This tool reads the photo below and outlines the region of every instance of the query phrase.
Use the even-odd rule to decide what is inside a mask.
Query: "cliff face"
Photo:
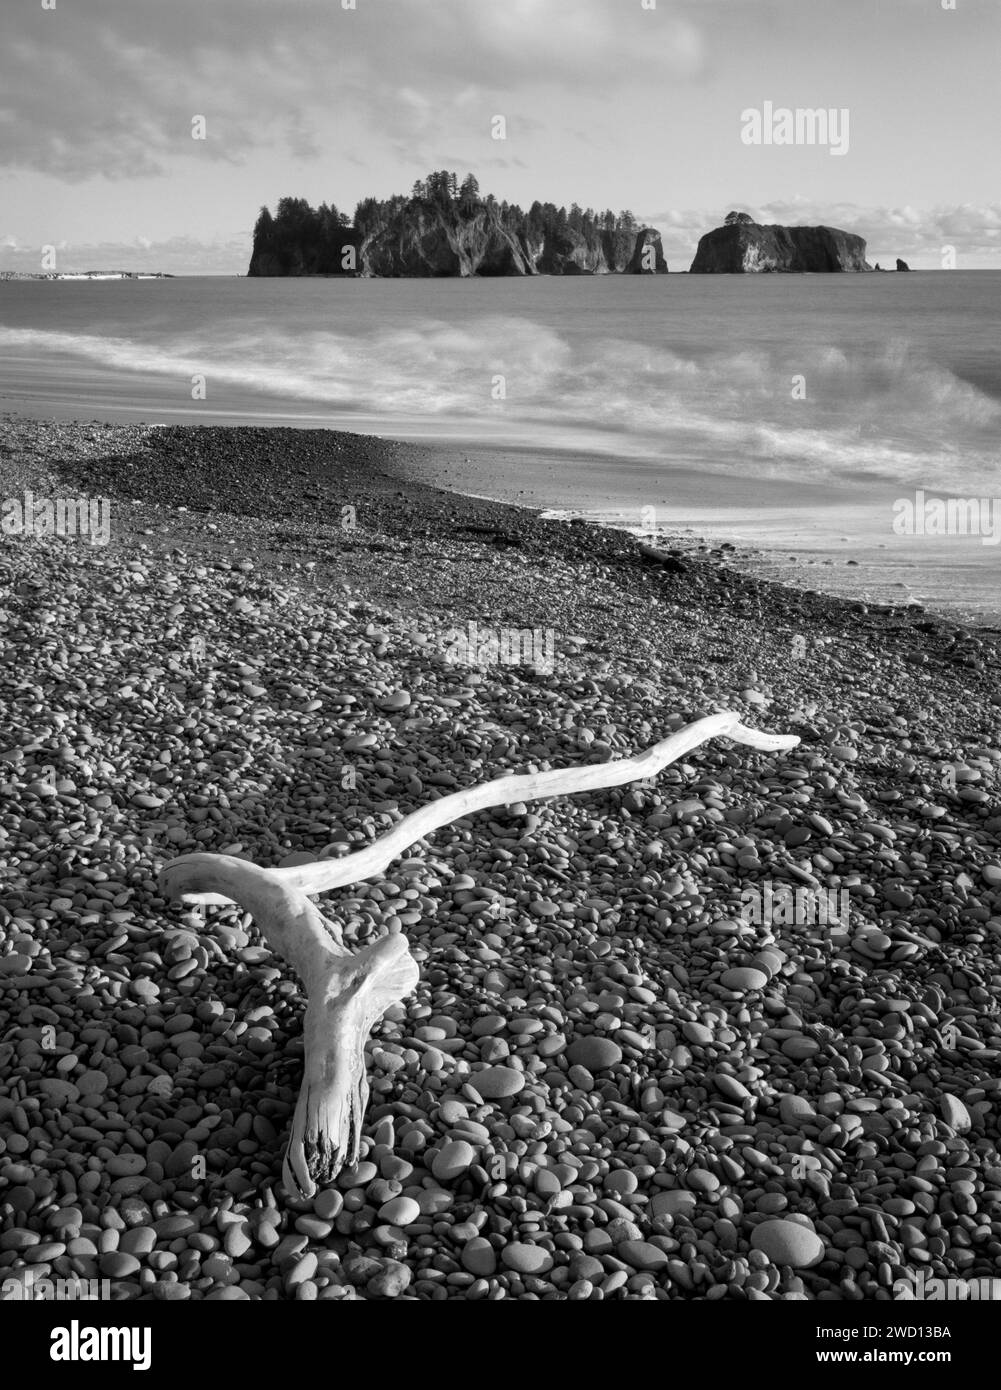
[[[550,205],[534,204],[531,213],[473,195],[457,199],[439,185],[430,193],[419,188],[409,199],[368,200],[359,205],[354,227],[333,208],[312,209],[302,200],[284,199],[275,218],[264,208],[256,227],[249,276],[355,275],[365,277],[440,277],[632,274],[662,274],[668,271],[659,233],[651,227],[638,227],[631,214],[583,214],[576,206],[570,216]]]
[[[454,222],[437,211],[402,217],[391,226],[370,236],[361,245],[358,271],[367,277],[440,276],[602,275],[611,273],[664,274],[668,269],[658,231],[646,227],[626,236],[606,232],[596,243],[567,228],[534,237],[528,232],[517,233],[504,226],[495,209],[483,209],[470,218]]]
[[[661,235],[654,228],[641,228],[637,235],[631,258],[625,269],[626,273],[635,274],[668,273],[668,267],[663,251]]]
[[[835,272],[872,270],[865,258],[866,242],[857,235],[828,227],[787,227],[757,224],[751,221],[737,221],[715,229],[702,237],[689,273]]]
[[[520,238],[512,234],[489,209],[483,208],[469,218],[449,217],[439,210],[423,208],[402,212],[387,225],[368,236],[361,244],[358,267],[359,273],[366,277],[413,277],[526,275],[535,273],[531,250]]]

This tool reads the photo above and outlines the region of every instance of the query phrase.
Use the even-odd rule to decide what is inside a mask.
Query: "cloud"
[[[498,99],[507,96],[517,117],[520,93],[535,83],[553,93],[598,84],[610,93],[643,77],[677,80],[699,76],[705,62],[700,29],[683,14],[643,10],[638,3],[625,12],[621,0],[361,0],[347,12],[334,0],[96,0],[82,0],[49,10],[22,4],[5,15],[0,62],[0,168],[46,172],[71,182],[102,173],[112,179],[162,174],[177,159],[243,163],[254,150],[279,147],[302,159],[319,158],[329,126],[350,121],[390,138],[444,138],[483,110],[484,130]],[[205,116],[207,140],[191,139],[191,118]]]
[[[171,7],[169,29],[145,0],[128,5],[112,0],[99,8],[67,5],[50,11],[23,6],[4,22],[13,32],[0,57],[0,163],[8,169],[45,171],[72,182],[102,172],[112,179],[163,174],[167,160],[181,156],[238,162],[261,138],[272,138],[272,125],[249,121],[254,85],[267,75],[256,60],[237,62],[234,81],[226,80],[226,65],[239,45],[239,24],[224,34],[202,21],[188,0]],[[264,65],[280,87],[289,85],[291,75],[276,61]],[[192,117],[205,116],[208,139],[192,139]]]
[[[691,19],[670,12],[667,4],[651,12],[637,4],[627,7],[619,0],[497,0],[497,4],[475,0],[387,0],[399,15],[420,16],[418,43],[425,55],[438,54],[437,71],[463,75],[478,86],[515,90],[526,82],[537,80],[576,87],[593,79],[614,87],[652,73],[666,79],[698,76],[705,60],[701,31]],[[398,46],[388,59],[405,67],[407,56]]]

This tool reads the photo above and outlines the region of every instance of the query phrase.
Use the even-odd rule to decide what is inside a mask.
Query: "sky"
[[[142,269],[194,274],[244,274],[257,212],[286,194],[334,203],[349,215],[360,198],[405,192],[432,168],[476,173],[483,191],[526,207],[534,200],[631,211],[661,231],[670,268],[687,269],[700,237],[736,208],[761,221],[834,225],[866,237],[870,260],[939,269],[950,245],[958,268],[1001,267],[1001,205],[997,175],[1001,98],[1001,4],[994,0],[360,0],[4,0],[0,45],[0,270],[39,271],[43,246],[55,247],[55,269]],[[846,146],[745,143],[749,111],[761,111],[823,108],[848,115]]]

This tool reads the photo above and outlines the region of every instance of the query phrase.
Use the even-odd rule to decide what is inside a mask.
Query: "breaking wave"
[[[457,323],[431,317],[351,332],[252,323],[154,337],[0,327],[0,355],[44,386],[72,362],[121,389],[141,376],[165,411],[175,407],[192,377],[205,374],[212,411],[240,411],[289,424],[297,418],[383,433],[545,447],[682,464],[771,478],[849,483],[855,477],[973,490],[995,484],[1001,403],[900,339],[851,353],[840,345],[679,347],[589,332],[584,322],[558,329],[518,315],[488,314]]]

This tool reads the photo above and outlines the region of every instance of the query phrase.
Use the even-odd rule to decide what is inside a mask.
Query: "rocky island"
[[[665,274],[668,269],[658,231],[639,224],[631,212],[603,213],[535,201],[527,212],[517,205],[482,196],[476,178],[470,174],[460,185],[455,174],[443,170],[415,183],[409,196],[361,200],[351,221],[331,204],[314,209],[303,199],[281,198],[274,216],[263,207],[255,227],[249,276],[345,275],[367,277],[439,277],[632,274]]]
[[[830,227],[789,227],[757,224],[747,213],[730,212],[723,225],[701,237],[690,271],[694,274],[786,272],[786,273],[868,271],[873,268],[865,260],[866,242],[857,235]]]

